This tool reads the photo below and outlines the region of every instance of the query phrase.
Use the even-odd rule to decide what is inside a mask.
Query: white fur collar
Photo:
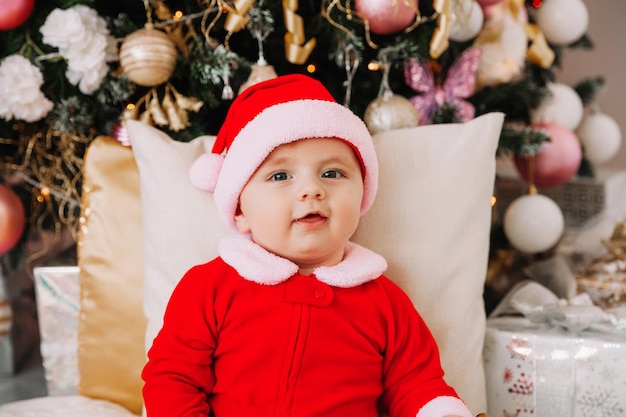
[[[234,268],[243,278],[260,284],[275,285],[288,279],[298,272],[298,266],[292,262],[269,252],[252,241],[248,235],[233,235],[221,239],[219,246],[219,254],[225,262]],[[382,256],[364,247],[349,241],[346,247],[344,260],[337,265],[329,267],[324,266],[314,269],[314,275],[318,280],[332,286],[345,288],[357,286],[380,276],[387,268],[387,263]]]

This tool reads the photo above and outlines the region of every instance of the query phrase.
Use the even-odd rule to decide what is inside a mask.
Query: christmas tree
[[[35,235],[50,232],[56,238],[64,232],[76,238],[79,224],[83,158],[92,140],[105,134],[128,145],[123,122],[133,118],[155,126],[181,142],[217,132],[233,97],[248,84],[280,74],[307,73],[323,82],[338,100],[363,118],[372,132],[426,124],[463,122],[493,110],[507,114],[498,151],[511,153],[519,162],[520,172],[533,185],[542,181],[541,171],[525,172],[527,161],[537,155],[545,141],[561,138],[580,140],[572,132],[581,125],[583,106],[591,105],[604,83],[602,76],[591,76],[573,88],[554,82],[563,48],[593,48],[587,30],[588,13],[582,0],[373,0],[316,1],[210,0],[159,1],[47,0],[34,4],[34,0],[8,0],[0,24],[0,146],[2,162],[0,200],[11,217],[0,238],[0,252],[14,267],[23,261],[23,244]],[[547,185],[561,185],[573,175],[594,175],[587,148],[573,163],[561,169],[561,176]],[[563,103],[569,104],[564,113],[557,111]]]

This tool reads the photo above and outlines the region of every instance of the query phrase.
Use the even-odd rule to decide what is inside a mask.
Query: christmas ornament
[[[542,131],[551,139],[542,143],[537,154],[533,157],[515,156],[515,165],[520,175],[529,183],[544,188],[551,188],[561,186],[570,180],[577,172],[581,162],[582,152],[579,140],[572,130],[556,123],[537,123],[530,126],[532,130]]]
[[[346,81],[343,82],[346,89],[343,103],[345,107],[350,107],[352,92],[353,81],[357,70],[361,62],[361,55],[356,49],[353,44],[348,44],[343,49],[342,59],[344,68],[346,73]]]
[[[232,3],[234,7],[228,13],[226,19],[224,23],[224,29],[231,33],[236,32],[244,28],[248,21],[248,17],[247,15],[255,0],[236,0]]]
[[[284,36],[285,51],[285,55],[288,62],[299,65],[304,64],[315,47],[316,43],[315,37],[305,43],[304,26],[304,22],[301,16],[296,13],[299,5],[297,0],[283,0],[284,18],[285,28],[287,31]]]
[[[557,123],[571,130],[575,130],[583,119],[584,107],[581,99],[574,89],[565,84],[557,83],[551,83],[547,85],[550,95],[543,101],[539,107],[531,111],[531,123],[552,122]]]
[[[14,29],[22,25],[30,16],[34,8],[34,0],[0,0],[0,30],[9,30]]]
[[[549,43],[560,46],[566,46],[576,41],[587,32],[589,17],[587,8],[582,0],[545,0],[540,8],[535,11],[535,20],[537,25],[542,31]]]
[[[123,120],[137,120],[150,125],[166,126],[173,131],[179,131],[184,129],[190,125],[188,111],[198,112],[204,104],[203,102],[194,97],[187,97],[180,93],[168,82],[166,85],[162,101],[159,101],[159,96],[155,88],[153,88],[133,105],[128,105],[122,116]]]
[[[248,79],[241,85],[239,89],[239,93],[240,93],[247,88],[259,82],[263,81],[277,77],[277,74],[273,66],[266,63],[260,63],[256,62],[258,63],[253,64]]]
[[[364,114],[364,121],[371,134],[391,130],[402,128],[414,127],[419,124],[419,118],[416,109],[410,101],[404,97],[393,93],[389,85],[389,77],[390,65],[387,55],[383,54],[382,57],[381,67],[383,75],[378,97],[371,102],[367,107]]]
[[[516,15],[507,7],[503,4],[499,4],[492,7],[492,13],[489,17],[485,14],[485,23],[473,45],[482,48],[482,53],[476,75],[476,88],[480,89],[486,86],[495,86],[513,81],[521,76],[526,63],[526,53],[528,45],[528,40],[525,30],[526,21],[523,15]]]
[[[114,124],[109,135],[120,143],[125,146],[131,146],[130,138],[125,124],[123,120],[120,120]]]
[[[5,254],[15,246],[21,237],[25,227],[25,209],[18,195],[10,188],[0,184],[0,255]]]
[[[449,69],[445,80],[441,86],[435,84],[435,77],[430,67],[426,64],[414,58],[406,62],[404,68],[405,82],[415,91],[420,94],[410,98],[411,103],[416,107],[419,118],[419,125],[431,124],[437,108],[443,106],[444,102],[456,107],[456,117],[462,122],[470,121],[474,116],[476,110],[472,104],[464,100],[474,92],[475,76],[482,50],[476,47],[470,47],[463,51]]]
[[[173,73],[175,67],[177,55],[176,47],[172,40],[163,32],[156,29],[150,24],[146,24],[144,28],[136,31],[125,37],[120,48],[120,52],[119,57],[122,70],[126,73],[130,80],[141,86],[151,87],[159,85],[167,81]]]
[[[564,218],[561,210],[553,200],[545,196],[532,192],[514,200],[506,209],[503,220],[504,233],[512,246],[521,252],[530,254],[543,252],[553,247],[561,237],[564,229]]]
[[[360,17],[366,21],[370,31],[373,33],[381,35],[390,35],[401,31],[409,26],[415,21],[417,14],[417,0],[354,0],[354,9],[359,13]]]
[[[453,0],[433,0],[433,7],[436,13],[437,18],[436,20],[437,24],[430,41],[430,47],[429,51],[431,58],[438,59],[447,49],[449,45],[450,22],[452,9],[451,2]]]
[[[258,48],[258,55],[257,62],[253,64],[248,79],[239,87],[239,93],[254,84],[263,81],[277,77],[274,67],[268,64],[264,55],[264,43],[270,33],[274,30],[273,25],[273,19],[270,13],[266,10],[262,10],[258,7],[254,7],[248,14],[249,21],[246,26],[253,37],[257,40]]]
[[[483,12],[478,3],[474,0],[460,0],[454,3],[449,36],[451,40],[459,42],[465,42],[477,36],[482,28],[484,20]]]
[[[576,133],[582,145],[585,157],[591,164],[602,164],[612,158],[618,151],[621,145],[621,131],[619,126],[614,119],[607,115],[600,112],[594,112],[585,116],[577,130]]]
[[[364,114],[364,120],[371,134],[391,130],[418,126],[419,122],[419,118],[416,110],[408,99],[402,96],[395,94],[378,97],[371,102],[367,107]]]
[[[503,0],[476,0],[479,5],[483,8],[489,7],[497,4],[501,2]]]
[[[554,52],[548,44],[542,31],[537,25],[528,23],[526,26],[526,33],[530,44],[527,50],[527,57],[529,61],[545,69],[549,69],[552,65],[556,56]]]

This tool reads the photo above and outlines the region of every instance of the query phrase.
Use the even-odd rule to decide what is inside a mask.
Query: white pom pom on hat
[[[213,192],[217,210],[223,221],[237,231],[234,219],[241,191],[250,178],[275,147],[301,139],[334,137],[344,141],[354,149],[363,169],[364,194],[361,206],[361,215],[371,207],[377,190],[378,170],[376,155],[371,136],[363,121],[350,110],[336,102],[322,83],[306,75],[290,74],[258,83],[244,90],[233,102],[219,131],[211,154],[203,154],[191,166],[189,176],[193,185],[201,190]]]
[[[191,183],[197,188],[204,191],[214,191],[221,168],[225,159],[224,155],[212,153],[208,154],[205,153],[196,159],[190,168],[189,175]]]

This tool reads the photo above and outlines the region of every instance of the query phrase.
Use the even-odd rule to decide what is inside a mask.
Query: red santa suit
[[[234,236],[221,240],[218,258],[206,264],[194,267],[184,276],[174,291],[165,313],[163,327],[154,341],[142,376],[145,382],[143,393],[148,417],[204,416],[227,417],[251,416],[312,417],[377,417],[382,410],[391,417],[411,417],[456,415],[470,417],[470,413],[452,388],[445,383],[437,347],[431,334],[405,293],[382,273],[387,267],[385,260],[370,250],[352,243],[348,244],[344,260],[336,266],[317,268],[311,276],[299,275],[297,265],[266,251],[245,236]]]

